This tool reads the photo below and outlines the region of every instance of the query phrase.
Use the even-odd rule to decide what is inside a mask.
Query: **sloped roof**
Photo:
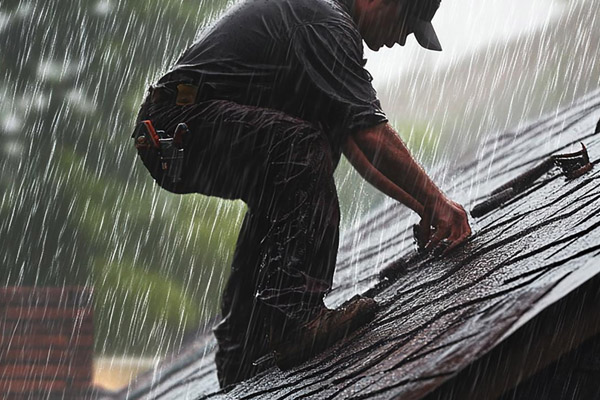
[[[545,174],[529,188],[497,209],[473,221],[474,235],[466,246],[444,258],[416,254],[407,210],[399,205],[386,204],[345,235],[339,252],[334,289],[326,301],[335,307],[356,293],[369,292],[382,306],[374,321],[347,339],[293,370],[284,372],[275,368],[238,385],[228,393],[219,392],[213,361],[214,342],[210,339],[144,377],[119,396],[131,398],[190,399],[316,398],[357,399],[400,398],[404,399],[447,398],[452,394],[477,397],[478,384],[497,396],[531,373],[519,367],[531,364],[533,369],[542,367],[583,340],[599,332],[597,323],[590,322],[590,293],[597,293],[600,285],[600,171],[597,167],[579,178],[568,180],[557,169]],[[469,209],[483,199],[493,190],[553,154],[577,150],[580,141],[584,142],[594,163],[600,153],[600,134],[595,133],[600,117],[600,90],[584,97],[567,109],[541,119],[523,128],[493,137],[480,150],[476,161],[465,164],[454,175],[449,193]],[[565,331],[572,340],[560,339]],[[553,354],[544,353],[549,346],[553,348]]]

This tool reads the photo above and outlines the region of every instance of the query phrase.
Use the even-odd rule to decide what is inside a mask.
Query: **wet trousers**
[[[222,301],[222,320],[214,329],[218,345],[216,363],[221,386],[241,381],[259,372],[260,366],[252,365],[255,360],[268,352],[268,336],[305,321],[323,306],[323,297],[331,286],[338,244],[339,209],[333,174],[332,152],[326,136],[313,125],[276,110],[242,105],[225,100],[211,100],[184,106],[165,103],[152,103],[149,96],[141,108],[138,121],[150,119],[157,130],[173,131],[178,123],[185,122],[191,131],[184,137],[184,164],[182,181],[174,185],[163,173],[155,150],[138,150],[144,164],[158,184],[173,193],[197,193],[229,199],[242,199],[248,206],[234,254],[230,277],[224,290]]]

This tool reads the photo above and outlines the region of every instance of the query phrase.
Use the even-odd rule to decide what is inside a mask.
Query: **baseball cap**
[[[411,1],[409,12],[411,27],[417,41],[424,48],[441,52],[442,48],[436,33],[431,22],[436,12],[440,5],[441,0],[408,0]]]

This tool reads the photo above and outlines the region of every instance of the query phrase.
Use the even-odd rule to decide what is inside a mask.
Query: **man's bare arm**
[[[372,165],[363,152],[359,148],[351,135],[343,147],[344,154],[359,174],[376,188],[385,194],[404,204],[420,215],[424,212],[423,207],[415,198],[399,187]]]
[[[357,132],[350,136],[344,148],[345,154],[358,171],[369,171],[372,176],[377,176],[370,168],[377,170],[389,182],[409,197],[421,204],[422,212],[418,211],[411,202],[407,203],[400,198],[394,197],[419,213],[422,218],[421,223],[422,241],[429,242],[428,247],[434,247],[442,240],[446,239],[451,242],[448,251],[465,241],[471,232],[466,213],[460,205],[448,199],[432,181],[421,167],[413,158],[408,150],[395,131],[389,124],[385,123],[368,129]],[[373,185],[390,196],[389,189],[383,190],[377,185]],[[431,235],[431,226],[436,228],[435,234]],[[358,157],[354,154],[363,154],[364,158]],[[368,172],[365,178],[370,181]],[[372,166],[365,166],[365,162]],[[386,182],[379,177],[379,181]]]

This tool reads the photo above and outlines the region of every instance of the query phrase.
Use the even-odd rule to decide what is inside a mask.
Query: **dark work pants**
[[[191,131],[184,139],[184,169],[182,182],[174,184],[163,174],[155,150],[139,150],[142,160],[156,181],[167,190],[177,193],[198,193],[230,199],[242,199],[248,206],[236,248],[229,280],[224,291],[222,303],[222,320],[214,330],[219,346],[216,357],[220,382],[222,386],[248,378],[260,370],[251,363],[268,351],[267,332],[281,334],[285,329],[305,321],[323,305],[322,299],[331,286],[338,244],[339,209],[334,180],[331,148],[324,134],[313,125],[276,110],[246,106],[228,101],[214,100],[180,107],[169,103],[152,103],[147,99],[140,111],[138,120],[150,119],[156,128],[172,132],[178,123],[185,122]]]

